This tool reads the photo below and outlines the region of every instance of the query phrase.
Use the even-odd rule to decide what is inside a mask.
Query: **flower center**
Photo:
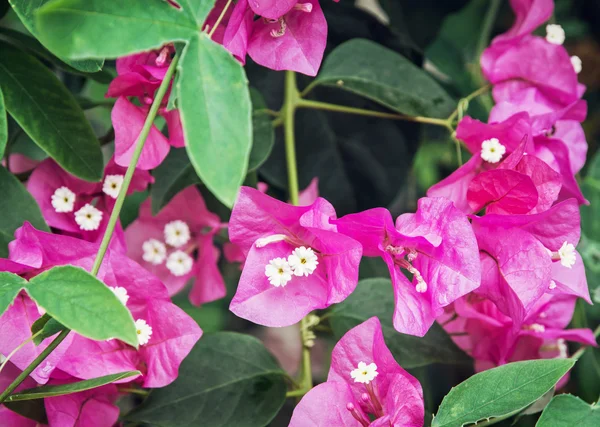
[[[92,231],[98,229],[102,220],[103,212],[99,210],[90,204],[86,204],[80,209],[75,213],[75,221],[79,226],[81,230],[88,231]]]
[[[193,265],[193,261],[192,257],[185,252],[181,250],[176,250],[169,255],[167,259],[166,266],[170,272],[174,275],[179,277],[188,274],[192,269]]]
[[[571,268],[575,265],[576,261],[576,251],[574,245],[569,243],[565,241],[559,250],[555,252],[550,252],[552,260],[560,260],[561,265],[567,268]]]
[[[124,175],[107,175],[104,181],[103,188],[103,192],[109,196],[116,199],[120,191],[124,179]]]
[[[169,245],[178,248],[186,244],[190,240],[191,236],[190,229],[186,222],[180,220],[177,220],[167,223],[164,228],[164,232],[165,242]]]
[[[562,45],[565,40],[565,32],[561,25],[555,24],[550,24],[546,26],[546,39],[549,43],[557,45]]]
[[[394,256],[394,262],[401,268],[405,269],[413,275],[413,280],[416,280],[415,290],[419,293],[426,293],[428,286],[418,269],[411,264],[418,256],[418,252],[412,248],[396,247],[398,246],[387,245],[386,251]],[[401,257],[405,254],[406,259]]]
[[[152,334],[152,327],[143,319],[137,319],[135,322],[136,330],[138,338],[138,342],[140,346],[144,345],[148,343]]]
[[[55,190],[55,191],[51,197],[51,203],[53,207],[57,213],[63,213],[72,212],[74,208],[74,204],[76,199],[75,193],[65,186],[63,186]]]
[[[482,159],[490,163],[496,163],[500,161],[506,152],[506,148],[501,144],[497,138],[492,138],[482,142],[480,155]]]

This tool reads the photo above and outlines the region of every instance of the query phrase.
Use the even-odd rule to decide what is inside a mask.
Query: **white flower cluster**
[[[297,276],[308,276],[314,272],[318,264],[318,258],[312,248],[307,248],[303,246],[295,249],[287,259],[283,258],[275,258],[269,261],[269,264],[265,266],[265,272],[270,284],[276,287],[283,287],[292,279],[292,275]]]
[[[159,265],[166,261],[166,267],[172,274],[179,277],[187,274],[192,270],[193,264],[193,259],[189,254],[182,250],[178,249],[167,255],[167,246],[162,242],[156,239],[151,238],[143,243],[142,248],[143,252],[142,256],[143,260],[154,265]],[[189,242],[191,238],[191,232],[188,225],[184,221],[178,220],[174,220],[165,225],[163,232],[166,244],[175,248],[180,248]]]

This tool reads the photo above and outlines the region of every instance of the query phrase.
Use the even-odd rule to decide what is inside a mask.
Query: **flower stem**
[[[175,71],[179,58],[179,53],[176,53],[169,67],[161,84],[158,89],[139,136],[136,145],[133,155],[126,172],[121,189],[115,203],[106,229],[92,268],[91,274],[96,276],[98,273],[107,250],[117,222],[127,192],[130,184],[143,148],[157,114],[158,110],[170,84],[171,79]],[[60,333],[36,359],[32,362],[25,369],[0,395],[0,403],[4,401],[27,377],[30,373],[38,367],[45,359],[66,337],[71,330],[65,329]]]
[[[208,34],[209,38],[211,38],[224,17],[226,12],[230,6],[232,0],[228,0],[225,6],[221,12],[221,13],[217,19],[211,30],[210,30]]]
[[[123,183],[117,198],[95,260],[91,273],[94,276],[98,274],[112,236],[129,187],[139,159],[157,114],[162,101],[170,84],[171,79],[175,71],[179,58],[179,53],[176,53],[169,67],[161,84],[158,89],[139,136],[136,145],[135,150],[124,177]]]
[[[41,363],[66,337],[71,330],[65,329],[35,358],[33,362],[28,365],[21,373],[0,395],[0,403],[4,402],[4,401]]]
[[[440,119],[416,116],[410,116],[392,113],[381,112],[339,105],[304,99],[299,99],[297,103],[297,108],[309,108],[321,110],[337,112],[382,118],[415,122],[433,125],[445,127],[452,132],[453,130],[448,119]]]
[[[284,103],[281,116],[284,129],[285,148],[288,174],[288,179],[289,197],[292,204],[299,205],[299,191],[297,165],[295,148],[294,117],[295,111],[301,100],[297,87],[295,73],[291,71],[286,71],[284,93]],[[300,378],[299,383],[299,389],[288,392],[287,397],[300,397],[309,391],[312,387],[312,372],[311,367],[310,348],[306,345],[306,333],[310,330],[307,326],[308,316],[300,320],[300,325],[302,345],[302,361]]]

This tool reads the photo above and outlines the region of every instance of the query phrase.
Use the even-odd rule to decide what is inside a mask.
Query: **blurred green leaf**
[[[394,301],[391,280],[382,278],[359,280],[356,290],[343,302],[334,306],[329,312],[328,317],[335,336],[338,340],[350,329],[374,316],[379,318],[387,345],[399,364],[404,368],[413,368],[434,363],[457,364],[468,363],[472,360],[461,350],[454,343],[440,325],[434,324],[427,334],[423,338],[399,333],[393,328],[392,321],[394,306]]]
[[[327,57],[315,82],[316,84],[337,87],[365,97],[400,113],[415,116],[442,118],[448,117],[455,107],[455,102],[436,81],[423,70],[404,57],[380,45],[364,39],[355,39],[342,44],[338,47]]]
[[[0,48],[3,52],[3,60],[0,64],[0,83],[8,112],[30,137],[68,172],[85,180],[92,181],[99,181],[103,173],[103,161],[99,143],[90,125],[73,96],[50,70],[35,58],[11,46],[0,41]]]
[[[10,395],[5,402],[13,402],[47,398],[71,394],[88,390],[128,378],[141,375],[141,371],[128,371],[85,380],[79,381],[67,384],[55,385],[46,385],[39,387],[23,390],[17,393]]]
[[[204,336],[197,344],[181,365],[178,378],[171,384],[163,388],[154,390],[142,404],[125,418],[129,421],[167,427],[172,426],[181,427],[203,425],[212,426],[261,427],[268,424],[281,408],[285,400],[286,389],[285,372],[280,368],[272,355],[266,350],[261,342],[251,336],[228,332],[221,332]]]
[[[206,34],[200,34],[189,41],[179,65],[178,96],[181,120],[185,136],[187,153],[198,175],[209,190],[226,206],[231,207],[246,176],[248,162],[252,141],[251,107],[247,81],[244,70],[240,63],[234,59],[228,51],[208,38]]]
[[[43,400],[31,400],[29,401],[6,402],[2,403],[10,410],[19,414],[26,418],[36,421],[43,425],[47,425],[48,421]]]
[[[6,272],[0,272],[0,316],[4,313],[6,309],[10,306],[15,298],[22,289],[24,289],[27,284],[26,280],[14,274]]]
[[[581,217],[581,225],[582,231],[586,236],[595,241],[600,241],[600,221],[597,219],[600,218],[600,181],[590,177],[586,177],[581,184],[581,189],[585,197],[589,200],[590,204],[588,205],[581,205],[580,209]]]
[[[123,206],[120,213],[120,217],[121,224],[124,229],[134,221],[138,217],[140,205],[146,200],[149,195],[149,191],[147,190],[142,192],[136,192],[130,195],[126,196]]]
[[[575,396],[564,394],[554,397],[547,407],[544,410],[535,427],[570,427],[574,426],[581,427],[596,427],[600,425],[600,406],[596,405],[590,405]]]
[[[7,114],[4,102],[4,98],[0,87],[0,159],[4,158],[4,153],[8,139],[8,125]]]
[[[537,400],[550,390],[571,368],[577,361],[570,359],[544,359],[511,363],[476,374],[452,389],[442,402],[432,423],[432,427],[455,427],[478,422],[482,420],[508,416],[519,412]]]
[[[29,222],[36,228],[43,231],[50,231],[44,220],[39,207],[34,199],[19,180],[4,168],[0,166],[0,212],[3,212],[0,216],[0,257],[8,257],[7,244],[14,239],[14,231],[18,228],[22,226],[25,221]]]
[[[252,105],[252,127],[253,131],[252,144],[248,165],[248,172],[251,172],[259,168],[267,159],[271,153],[275,140],[274,129],[272,123],[273,118],[265,109],[267,108],[264,99],[258,90],[250,87],[250,94]]]
[[[172,148],[166,158],[157,168],[152,171],[155,181],[151,189],[152,207],[152,212],[156,214],[178,193],[185,188],[194,184],[200,184],[201,182],[190,161],[187,152],[185,148]]]
[[[31,298],[52,317],[65,326],[86,337],[96,340],[118,339],[137,348],[138,342],[134,321],[130,312],[119,300],[108,287],[96,278],[81,268],[70,266],[59,266],[46,271],[32,278],[29,282],[26,289]]]
[[[34,16],[35,11],[42,6],[51,0],[9,0],[13,9],[29,32],[39,39],[43,44],[44,40],[39,34],[35,27]],[[63,61],[69,66],[79,71],[88,73],[92,73],[102,70],[104,59],[96,59],[72,60],[64,59]]]

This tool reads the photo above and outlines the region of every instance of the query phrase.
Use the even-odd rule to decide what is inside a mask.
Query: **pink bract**
[[[480,269],[477,243],[467,217],[455,207],[449,200],[441,198],[421,198],[418,204],[418,211],[414,214],[405,214],[398,217],[394,226],[391,215],[386,209],[377,208],[354,214],[347,215],[333,222],[337,225],[339,231],[352,237],[362,243],[365,256],[381,256],[388,266],[392,280],[395,297],[394,326],[399,332],[420,336],[426,335],[435,318],[443,313],[443,308],[455,300],[477,288],[480,282]],[[400,269],[408,270],[413,276],[412,283]]]
[[[424,414],[424,406],[421,386],[417,380],[400,367],[385,344],[379,320],[374,317],[357,326],[346,333],[335,346],[331,358],[331,368],[326,382],[315,387],[305,395],[295,409],[289,427],[343,426],[354,427],[362,425],[379,426],[395,426],[418,427],[423,426]],[[367,384],[354,381],[351,376],[351,372],[356,369],[361,362],[367,365],[375,363],[377,375]],[[372,423],[368,414],[376,418]]]
[[[346,298],[354,289],[358,280],[358,266],[362,253],[361,245],[351,238],[337,232],[336,226],[329,223],[329,219],[335,219],[335,210],[327,200],[319,198],[309,206],[293,206],[274,199],[252,188],[242,187],[232,213],[229,225],[229,235],[232,242],[237,245],[247,257],[236,293],[229,308],[238,316],[266,326],[287,326],[297,322],[312,310],[325,308]],[[271,285],[265,273],[265,267],[275,258],[287,259],[298,246],[312,249],[318,258],[318,264],[314,272],[307,276],[294,276],[284,287]],[[267,239],[265,245],[257,245],[258,239]]]

